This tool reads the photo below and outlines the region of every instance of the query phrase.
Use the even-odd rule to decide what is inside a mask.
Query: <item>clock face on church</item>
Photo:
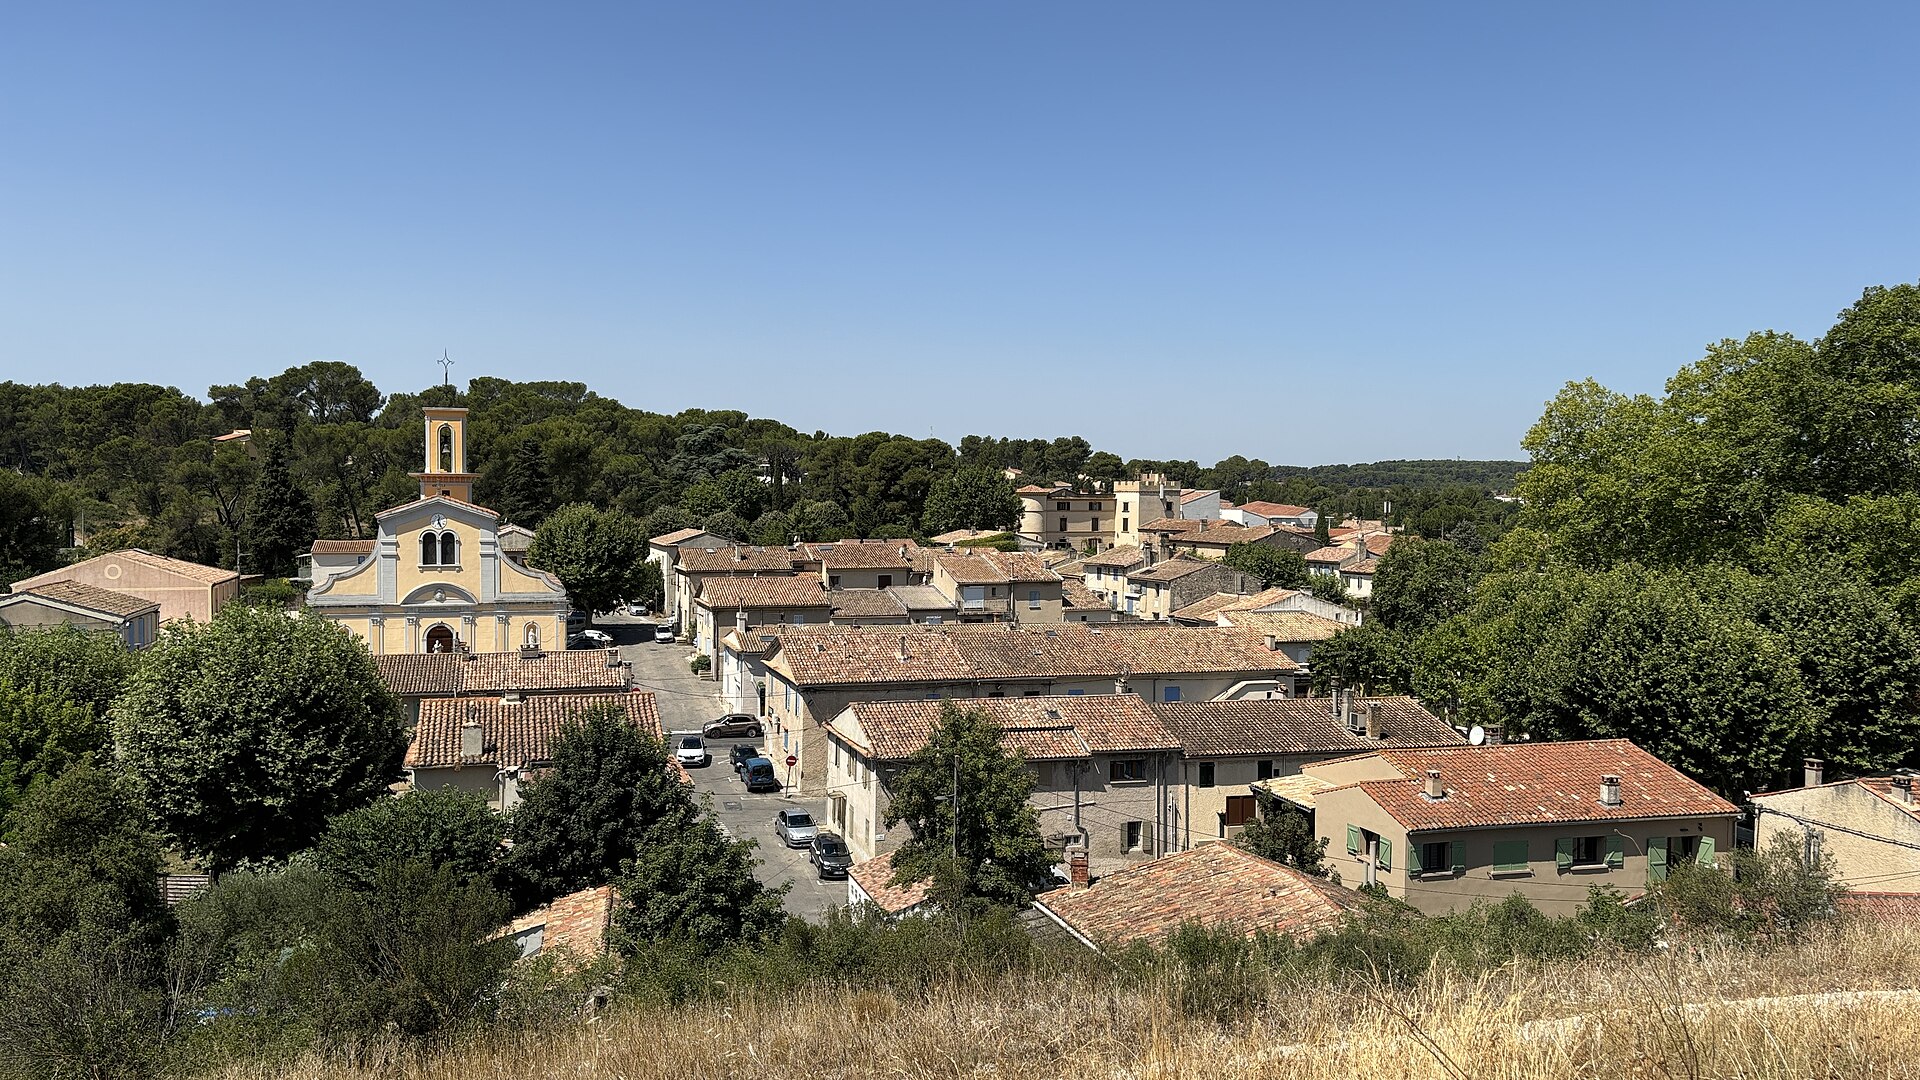
[[[434,514],[431,520],[432,527],[436,529],[443,529],[446,525],[446,517],[442,514]]]

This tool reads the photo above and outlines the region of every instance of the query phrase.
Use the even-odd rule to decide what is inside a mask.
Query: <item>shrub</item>
[[[702,674],[710,670],[712,666],[710,658],[704,654],[697,654],[689,662],[691,671],[696,674]]]

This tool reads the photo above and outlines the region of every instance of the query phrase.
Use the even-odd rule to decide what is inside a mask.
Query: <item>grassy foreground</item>
[[[1473,980],[1438,972],[1391,990],[1365,981],[1273,987],[1237,1021],[1223,1024],[1183,1014],[1178,976],[1147,986],[1072,974],[1049,980],[1029,976],[940,987],[920,999],[833,988],[788,996],[739,993],[684,1007],[621,1004],[589,1022],[475,1037],[437,1053],[363,1054],[361,1062],[315,1055],[278,1067],[230,1067],[220,1080],[427,1080],[642,1080],[646,1078],[820,1077],[1171,1078],[1187,1077],[1412,1078],[1711,1077],[1794,1080],[1810,1077],[1920,1077],[1920,928],[1856,923],[1826,928],[1800,943],[1760,954],[1717,943],[1688,945],[1651,957],[1598,956],[1572,964],[1514,965]]]

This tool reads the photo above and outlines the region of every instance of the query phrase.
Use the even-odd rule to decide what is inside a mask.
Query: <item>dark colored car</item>
[[[758,749],[750,744],[742,743],[733,745],[729,752],[729,765],[737,773],[741,772],[748,761],[760,755]]]
[[[809,846],[809,860],[817,869],[820,878],[846,878],[852,861],[851,852],[841,838],[830,833],[820,833]]]
[[[748,792],[777,791],[781,789],[772,761],[763,757],[753,757],[746,762],[743,772]]]
[[[747,737],[748,738],[759,738],[763,732],[759,718],[746,714],[729,714],[703,725],[702,734],[710,739]]]

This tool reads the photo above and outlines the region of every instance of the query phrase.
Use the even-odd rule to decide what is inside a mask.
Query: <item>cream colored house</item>
[[[130,650],[139,650],[153,643],[159,632],[159,603],[73,581],[55,581],[37,586],[34,591],[16,591],[0,598],[0,625],[15,630],[40,630],[65,626],[114,635]]]
[[[1640,893],[1679,859],[1716,865],[1719,854],[1730,849],[1739,812],[1733,805],[1624,739],[1555,743],[1529,743],[1425,749],[1390,749],[1304,766],[1299,774],[1255,786],[1294,805],[1311,809],[1316,835],[1327,842],[1326,862],[1351,889],[1374,883],[1427,914],[1439,914],[1518,894],[1549,915],[1570,915],[1585,903],[1589,886],[1609,887],[1629,896]]]
[[[154,554],[140,549],[123,549],[15,582],[13,592],[34,592],[51,583],[65,581],[132,596],[158,605],[161,623],[181,619],[208,622],[221,607],[239,597],[241,580],[236,572]]]
[[[1147,556],[1137,547],[1124,544],[1081,560],[1082,580],[1087,589],[1104,600],[1117,611],[1135,614],[1137,605],[1129,606],[1127,599],[1129,594],[1128,573],[1147,564]]]
[[[472,474],[465,470],[464,409],[428,408],[426,412],[426,459],[432,470],[415,474],[421,485],[421,498],[376,515],[377,537],[351,567],[335,570],[323,562],[322,544],[328,561],[346,556],[333,540],[315,542],[315,580],[307,595],[308,611],[353,630],[377,654],[563,648],[570,601],[559,580],[504,555],[498,542],[499,514],[470,502]]]
[[[830,598],[818,579],[808,576],[775,574],[766,576],[719,576],[704,581],[694,604],[693,644],[696,650],[717,665],[719,658],[718,639],[731,629],[746,632],[763,625],[825,625],[831,621],[832,609]]]
[[[677,596],[679,555],[682,548],[715,549],[730,546],[735,541],[698,528],[685,528],[650,538],[647,561],[654,563],[660,570],[663,586],[663,600],[660,613],[669,617],[683,610]]]
[[[1259,580],[1219,562],[1191,555],[1180,555],[1134,569],[1127,577],[1126,611],[1148,621],[1168,621],[1174,612],[1220,592],[1252,593],[1259,590]]]
[[[683,546],[678,549],[674,570],[673,604],[674,620],[683,640],[690,637],[695,619],[694,603],[706,581],[721,577],[783,575],[795,575],[810,562],[811,556],[798,547],[760,547],[732,544],[704,548]]]
[[[1805,787],[1753,795],[1749,803],[1758,811],[1755,822],[1755,847],[1765,852],[1783,835],[1802,849],[1831,859],[1839,882],[1854,890],[1872,892],[1920,893],[1920,794],[1914,790],[1920,779],[1908,774],[1824,782],[1823,763],[1809,758]]]
[[[1004,552],[988,549],[967,549],[934,555],[931,586],[954,603],[962,622],[990,622],[1009,621],[1022,624],[1057,623],[1064,621],[1062,579],[1032,554]]]
[[[822,585],[829,589],[882,589],[921,583],[916,579],[915,564],[919,546],[912,540],[850,540],[831,543],[815,543],[803,545],[820,563],[819,573]]]
[[[1115,496],[1094,491],[1079,490],[1070,485],[1025,485],[1016,491],[1023,505],[1018,535],[1024,547],[1099,551],[1112,545],[1118,514]]]
[[[1135,480],[1114,483],[1112,492],[1117,516],[1113,534],[1113,546],[1143,547],[1141,527],[1152,520],[1183,516],[1183,499],[1186,493],[1180,485],[1171,483],[1162,474],[1148,473]]]

